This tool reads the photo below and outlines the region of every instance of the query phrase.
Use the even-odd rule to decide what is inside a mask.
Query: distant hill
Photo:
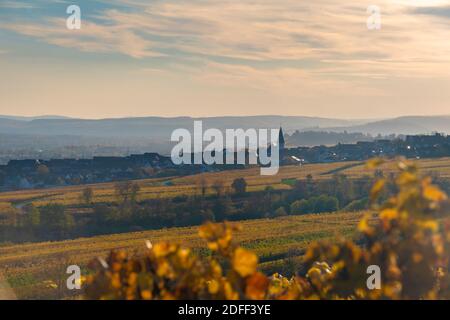
[[[349,144],[350,143],[355,143],[359,141],[372,141],[375,139],[373,136],[360,133],[338,132],[316,131],[296,131],[291,135],[287,134],[285,135],[286,143],[287,147],[306,146],[314,146],[323,145],[332,146],[341,143]],[[395,137],[388,136],[383,138],[391,139]]]
[[[361,124],[361,121],[308,117],[274,116],[253,116],[231,117],[217,117],[201,118],[179,117],[170,118],[158,117],[127,118],[113,119],[90,120],[80,119],[47,119],[49,118],[27,120],[11,117],[0,117],[0,133],[7,134],[28,134],[51,135],[64,135],[109,137],[113,136],[128,137],[145,137],[150,138],[161,137],[168,138],[174,129],[181,128],[193,129],[193,120],[202,120],[205,128],[216,128],[220,129],[233,128],[277,128],[281,125],[286,131],[305,130],[311,128],[323,128],[330,127],[351,126]]]
[[[277,128],[281,125],[285,132],[306,131],[318,131],[360,133],[373,135],[408,134],[425,134],[435,132],[441,132],[450,134],[450,116],[408,116],[391,119],[373,121],[367,120],[349,120],[313,117],[291,116],[278,116],[268,115],[266,116],[206,117],[205,118],[175,117],[170,118],[158,117],[122,118],[93,120],[68,118],[56,116],[26,117],[0,116],[0,134],[17,135],[64,136],[139,138],[168,141],[173,130],[180,128],[186,128],[192,130],[194,120],[203,120],[204,129],[211,128],[217,128],[223,130],[227,128]]]
[[[16,116],[0,115],[0,119],[7,119],[23,121],[29,121],[39,119],[70,119],[70,117],[54,115],[50,115],[34,116]]]
[[[127,118],[94,120],[78,119],[55,116],[29,117],[0,116],[0,163],[5,163],[12,159],[35,158],[47,159],[52,158],[83,158],[104,155],[124,156],[133,153],[156,152],[166,155],[170,154],[173,144],[169,141],[173,129],[182,128],[192,130],[194,120],[203,120],[204,129],[213,127],[223,130],[227,128],[277,128],[281,125],[286,133],[287,146],[333,145],[337,143],[354,143],[358,141],[372,140],[379,134],[384,137],[394,134],[425,134],[437,131],[450,134],[450,116],[423,117],[415,116],[383,120],[348,120],[312,117],[274,116],[262,116],[217,117],[203,118],[177,117],[170,118],[158,117]]]
[[[392,119],[383,120],[370,122],[363,124],[348,126],[340,126],[327,128],[328,131],[341,132],[347,131],[348,132],[355,132],[374,135],[383,134],[381,135],[398,134],[429,134],[435,132],[450,134],[450,116],[405,116]]]

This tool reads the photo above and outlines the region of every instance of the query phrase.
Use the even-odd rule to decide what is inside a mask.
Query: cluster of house
[[[95,157],[90,159],[12,160],[6,165],[0,166],[0,190],[9,190],[94,183],[145,178],[161,176],[193,174],[202,171],[234,169],[236,166],[221,166],[223,167],[200,165],[175,165],[170,158],[156,153],[146,153],[121,157]],[[441,134],[408,136],[404,139],[366,141],[353,144],[338,144],[334,146],[321,146],[286,148],[282,131],[280,131],[279,143],[281,164],[316,163],[342,161],[361,161],[377,156],[391,157],[400,155],[410,158],[426,158],[450,156],[450,137]]]
[[[136,179],[154,176],[163,169],[174,167],[170,158],[154,153],[147,153],[139,155],[132,155],[124,157],[94,157],[91,159],[60,159],[42,160],[30,159],[9,161],[7,165],[0,166],[0,188],[4,190],[35,188],[51,186],[72,185],[114,181],[128,179]]]
[[[336,161],[359,161],[368,159],[376,156],[385,157],[404,156],[408,158],[429,158],[450,156],[450,136],[437,133],[433,135],[409,135],[404,139],[365,141],[358,142],[355,144],[338,144],[334,146],[325,146],[303,147],[291,148],[285,150],[285,161],[293,162],[297,161],[308,163],[335,162]]]

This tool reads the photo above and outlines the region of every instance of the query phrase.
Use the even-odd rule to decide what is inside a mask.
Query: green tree
[[[118,221],[120,216],[118,211],[117,208],[108,206],[103,204],[98,204],[93,207],[94,213],[94,218],[97,225],[102,226],[105,224],[112,224],[117,221]]]
[[[312,212],[311,204],[310,201],[309,201],[305,199],[301,199],[303,200],[298,200],[292,203],[290,209],[291,214],[294,215],[304,214]]]
[[[218,221],[222,221],[226,219],[227,219],[228,216],[232,214],[233,208],[232,202],[230,198],[228,196],[226,197],[221,197],[215,200],[213,205],[212,207],[212,211],[215,217]]]
[[[234,180],[231,186],[234,190],[236,194],[241,194],[239,195],[245,194],[247,186],[247,183],[245,179],[243,178],[238,178]]]
[[[74,225],[74,221],[73,217],[70,213],[65,211],[65,206],[58,204],[49,204],[40,208],[40,219],[41,227],[45,230],[57,235],[61,235],[64,234],[71,229]]]
[[[285,216],[287,215],[286,211],[284,207],[279,207],[276,211],[275,209],[274,216],[275,217],[280,217]]]
[[[28,227],[35,228],[39,226],[40,224],[40,212],[38,208],[37,209],[33,204],[29,205],[24,208],[25,220],[25,225]]]

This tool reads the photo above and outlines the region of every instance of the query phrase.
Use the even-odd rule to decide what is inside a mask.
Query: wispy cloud
[[[63,18],[46,18],[40,23],[3,23],[2,27],[26,35],[35,37],[52,44],[95,52],[117,52],[136,58],[160,56],[177,52],[180,57],[199,57],[210,60],[225,59],[241,60],[241,63],[259,61],[282,65],[287,61],[311,59],[317,61],[331,60],[348,68],[351,61],[360,61],[355,65],[359,68],[364,60],[377,61],[379,66],[383,65],[390,70],[394,61],[419,60],[436,61],[448,59],[450,51],[450,46],[441,40],[450,36],[450,31],[417,15],[409,15],[407,11],[412,8],[418,12],[440,15],[447,14],[449,6],[419,7],[407,5],[402,1],[392,2],[385,0],[380,4],[383,16],[382,31],[370,33],[365,26],[367,16],[364,5],[343,5],[338,0],[324,0],[311,3],[294,0],[264,1],[200,1],[157,1],[151,2],[125,1],[128,10],[107,9],[94,16],[96,21],[84,18],[81,31],[67,31]],[[427,32],[433,25],[433,33]]]
[[[32,3],[28,2],[16,1],[3,1],[1,2],[0,3],[0,8],[17,9],[31,9],[35,7]]]
[[[65,10],[41,12],[39,18],[31,20],[19,13],[0,19],[0,29],[36,39],[44,43],[83,52],[123,55],[142,68],[143,73],[155,76],[178,74],[183,80],[220,87],[247,88],[286,97],[317,97],[326,92],[335,92],[337,97],[343,93],[357,97],[395,95],[394,89],[408,93],[411,81],[415,85],[448,79],[450,72],[450,30],[447,19],[450,15],[450,0],[378,0],[377,4],[381,9],[382,30],[371,31],[366,28],[368,2],[360,1],[343,3],[339,0],[300,1],[296,0],[255,0],[251,1],[233,0],[150,0],[106,0],[88,1],[80,0],[83,21],[81,30],[67,30],[65,26]],[[46,0],[37,0],[33,2],[18,1],[23,5],[29,3],[44,8],[49,5]]]
[[[418,7],[411,10],[411,12],[418,14],[428,15],[440,17],[450,18],[450,6],[433,6],[431,7]]]
[[[86,52],[121,53],[134,58],[161,56],[163,54],[152,51],[152,45],[151,41],[144,39],[136,34],[130,29],[119,25],[109,26],[99,24],[87,21],[83,21],[81,29],[76,31],[67,29],[65,19],[59,18],[52,18],[47,20],[45,24],[21,23],[14,23],[0,26],[6,29],[25,35],[40,39],[50,44],[69,48],[73,48]]]

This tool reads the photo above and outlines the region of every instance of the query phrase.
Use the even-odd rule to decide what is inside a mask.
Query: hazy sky
[[[302,115],[349,118],[385,117],[409,114],[450,114],[450,1],[416,0],[372,0],[368,1],[322,0],[146,0],[96,0],[55,1],[47,0],[0,0],[0,114],[29,115],[55,114],[89,118],[162,115],[167,116],[201,116],[269,114]],[[67,30],[66,25],[66,9],[71,3],[81,7],[81,30]],[[381,30],[367,29],[367,6],[376,4],[381,10]]]

